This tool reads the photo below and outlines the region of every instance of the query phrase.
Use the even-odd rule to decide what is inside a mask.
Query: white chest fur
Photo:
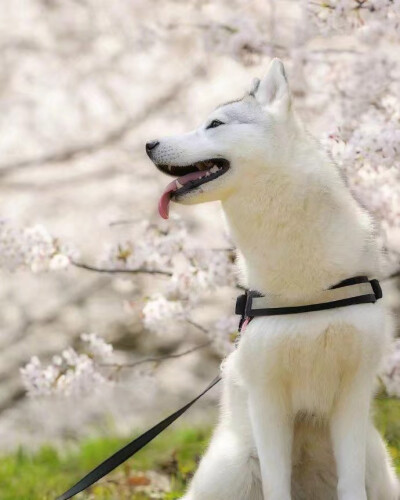
[[[379,303],[348,307],[332,310],[283,316],[255,318],[248,326],[239,345],[235,360],[237,374],[244,384],[264,383],[266,388],[271,384],[279,384],[282,395],[288,398],[294,414],[304,412],[325,416],[331,413],[336,399],[347,378],[351,378],[362,364],[369,366],[369,372],[374,373],[390,338],[389,329],[385,327],[383,306]]]

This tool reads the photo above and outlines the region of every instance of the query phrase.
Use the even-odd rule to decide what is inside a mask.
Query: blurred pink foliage
[[[321,138],[344,173],[354,195],[376,218],[383,247],[387,253],[388,270],[398,272],[400,247],[398,232],[400,225],[400,68],[387,47],[388,42],[398,47],[400,40],[400,0],[330,0],[301,2],[301,22],[297,28],[294,42],[284,55],[289,62],[294,91],[307,109],[325,111],[330,125],[325,127]],[[191,245],[187,225],[178,218],[172,218],[166,226],[143,221],[135,225],[135,238],[106,247],[93,268],[115,272],[121,271],[166,274],[170,279],[158,293],[142,299],[140,306],[144,326],[152,333],[173,331],[177,321],[193,323],[193,313],[210,291],[237,288],[232,251],[228,249],[196,248]],[[263,6],[256,2],[258,9],[247,11],[246,16],[235,16],[222,22],[211,19],[195,27],[201,30],[205,50],[231,57],[246,65],[253,64],[282,49],[275,38],[274,27],[277,22],[273,1]],[[36,356],[21,370],[26,390],[33,395],[84,392],[107,380],[100,370],[103,356],[112,357],[112,348],[95,336],[82,337],[82,347],[90,347],[87,353],[68,348],[45,367]],[[51,236],[44,227],[19,228],[9,221],[0,222],[0,265],[9,270],[25,267],[35,272],[61,270],[71,265],[77,265],[77,252]],[[237,319],[233,316],[220,319],[210,330],[199,325],[218,354],[224,356],[231,350]],[[389,357],[383,379],[390,394],[400,395],[399,356],[395,354]],[[340,45],[336,53],[313,50],[313,40],[324,36],[338,37]],[[143,28],[140,35],[132,38],[131,43],[151,44],[153,34]],[[70,23],[59,30],[78,30],[80,21],[70,19]],[[166,31],[185,29],[180,25],[165,27]]]

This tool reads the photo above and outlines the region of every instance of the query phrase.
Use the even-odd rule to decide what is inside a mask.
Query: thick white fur
[[[219,423],[184,500],[396,500],[400,498],[398,483],[382,440],[371,422],[370,405],[375,375],[390,338],[387,314],[381,302],[375,304],[359,305],[325,311],[254,319],[247,328],[236,351],[228,357],[223,368],[223,393]],[[338,171],[305,130],[292,110],[289,91],[282,63],[275,59],[254,95],[248,95],[241,101],[225,105],[215,110],[208,120],[218,119],[226,123],[215,129],[201,128],[186,135],[162,139],[153,161],[181,165],[217,156],[226,157],[232,164],[228,173],[178,200],[183,203],[195,203],[217,199],[221,200],[231,234],[240,250],[240,265],[246,285],[252,289],[296,299],[327,288],[340,280],[358,275],[377,276],[379,256],[373,240],[371,220],[350,195]]]

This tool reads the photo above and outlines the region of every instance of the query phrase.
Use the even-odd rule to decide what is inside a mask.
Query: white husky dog
[[[399,486],[383,442],[370,419],[370,407],[375,375],[390,338],[385,311],[380,301],[374,304],[362,304],[315,312],[255,318],[246,329],[235,352],[228,357],[223,368],[223,395],[219,425],[183,500],[398,500]],[[379,253],[374,242],[371,220],[351,196],[338,170],[302,125],[292,108],[290,93],[282,62],[274,59],[263,81],[255,81],[252,90],[241,99],[220,105],[201,127],[184,135],[163,138],[145,145],[149,156],[161,171],[180,178],[167,186],[159,205],[161,216],[168,217],[169,200],[190,205],[220,199],[232,235],[239,250],[239,262],[246,286],[288,304],[313,303],[313,297],[344,279],[359,275],[377,276]]]

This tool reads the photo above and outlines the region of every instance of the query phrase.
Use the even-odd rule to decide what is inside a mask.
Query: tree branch
[[[176,95],[180,93],[192,76],[201,73],[202,66],[198,65],[190,73],[173,85],[162,95],[149,104],[134,117],[128,118],[120,125],[106,134],[101,138],[91,143],[78,146],[73,146],[64,150],[43,155],[36,158],[30,158],[12,163],[0,165],[0,178],[17,170],[49,164],[56,163],[60,163],[80,157],[92,154],[97,152],[105,147],[113,145],[121,140],[138,124],[142,125],[152,112],[158,111],[172,100]]]
[[[199,330],[203,333],[208,334],[209,332],[209,330],[208,330],[204,327],[198,323],[190,319],[186,318],[185,321],[194,327]]]
[[[93,154],[103,148],[109,146],[122,139],[132,128],[137,119],[129,119],[124,123],[104,136],[100,139],[89,144],[85,144],[80,146],[68,148],[62,151],[47,154],[34,158],[30,158],[5,165],[0,165],[0,176],[4,176],[17,170],[49,164],[66,162],[81,156]]]
[[[180,358],[202,349],[210,345],[213,342],[210,340],[205,343],[199,345],[178,353],[174,353],[169,355],[154,357],[145,358],[135,362],[129,363],[103,363],[98,366],[105,367],[114,368],[118,370],[118,371],[125,368],[134,368],[143,364],[151,363],[155,363],[159,364],[167,360]]]
[[[132,269],[126,268],[125,269],[103,268],[82,263],[71,261],[71,265],[75,266],[75,267],[87,270],[94,272],[103,273],[112,273],[119,274],[117,273],[136,274],[140,274],[161,275],[170,277],[174,274],[172,272],[163,270],[156,270],[141,268]]]

